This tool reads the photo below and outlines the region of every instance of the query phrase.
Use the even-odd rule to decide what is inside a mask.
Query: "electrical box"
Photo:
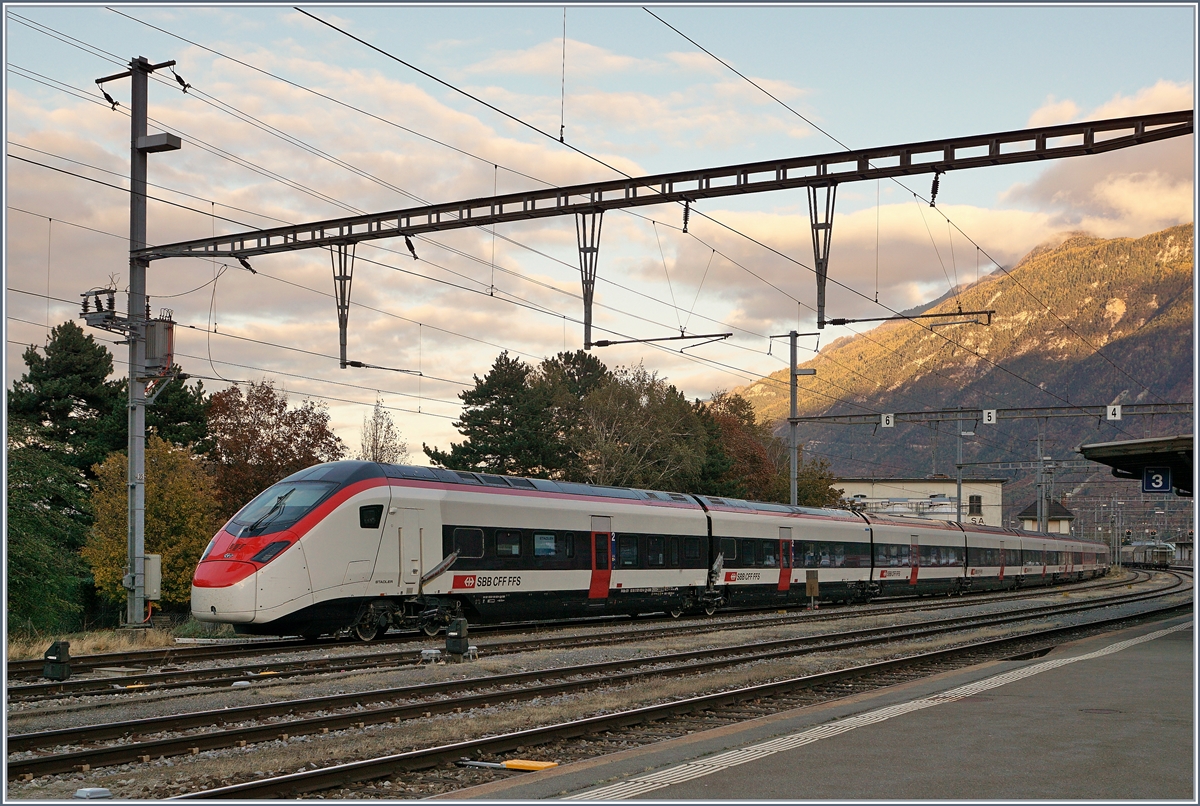
[[[44,654],[43,677],[55,681],[63,681],[69,679],[71,674],[69,648],[69,642],[63,641],[56,641]]]
[[[446,651],[456,660],[460,660],[462,656],[467,654],[469,648],[468,631],[468,623],[466,619],[459,618],[451,621],[446,630]]]
[[[173,334],[174,322],[169,319],[156,319],[148,322],[145,328],[145,369],[148,374],[158,374],[169,368],[173,362]]]
[[[145,571],[144,579],[145,599],[158,602],[161,598],[161,581],[162,577],[161,564],[161,555],[155,554],[146,554],[144,567]]]

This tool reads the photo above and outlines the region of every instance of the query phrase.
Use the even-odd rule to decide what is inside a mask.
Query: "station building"
[[[923,478],[843,478],[833,485],[843,490],[843,500],[868,513],[912,516],[951,521],[955,519],[957,512],[957,483],[955,478],[941,475]],[[964,478],[962,482],[963,510],[963,523],[997,526],[1003,526],[1003,486],[1009,478]]]
[[[1046,518],[1047,532],[1054,534],[1072,534],[1072,523],[1075,518],[1074,514],[1060,502],[1056,500],[1049,500],[1046,504]],[[1038,531],[1037,503],[1036,499],[1016,516],[1021,522],[1021,528],[1030,531]]]

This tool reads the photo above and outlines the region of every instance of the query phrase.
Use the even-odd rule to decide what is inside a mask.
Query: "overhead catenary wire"
[[[1127,378],[1163,402],[1163,398],[1148,385],[1140,381],[1102,352],[1102,348],[1093,344],[1022,283],[1014,278],[1009,270],[996,260],[941,210],[933,205],[933,199],[924,199],[918,193],[907,186],[896,177],[891,177],[892,181],[918,198],[928,203],[935,210],[966,239],[986,256],[990,262],[1012,279],[1023,292],[1040,305],[1081,342]],[[771,98],[846,150],[850,150],[850,147],[743,74],[722,59],[652,12],[644,8],[649,13],[672,30]],[[948,339],[944,334],[938,334]],[[972,353],[981,358],[977,353]]]
[[[429,278],[428,276],[398,268],[399,267],[389,266],[386,264],[382,264],[375,261],[370,261],[365,258],[360,258],[369,262],[377,263],[377,265],[384,266],[391,269],[395,271],[400,271],[404,273],[412,274],[412,275],[426,279],[431,279],[438,282],[457,288],[473,292],[478,293],[475,289],[466,288],[457,284],[442,280],[438,280],[437,278]],[[732,228],[725,225],[720,222],[714,221],[716,223],[734,232],[771,251],[805,268],[809,268],[801,263],[768,246],[762,243],[751,237],[737,231]],[[522,305],[523,307],[527,307],[533,310],[538,310],[542,312],[548,312],[550,311],[542,306],[537,306],[526,303],[522,301],[518,302],[515,300],[508,300]],[[173,204],[180,207],[190,210],[194,212],[198,212],[203,215],[208,215],[209,213],[192,208],[185,205],[179,205],[175,203],[167,201],[168,204]],[[123,189],[117,186],[95,180],[88,177],[81,177],[89,180],[110,186],[119,189]],[[70,175],[77,175],[70,172],[48,166],[42,166],[45,167],[51,167],[52,170],[57,170],[61,172],[66,173]],[[842,399],[827,395],[821,394],[820,396],[829,398],[836,401],[841,401]],[[224,220],[231,221],[231,223],[236,223],[240,226],[249,226],[241,222],[237,222],[230,219],[222,219]],[[781,293],[787,293],[779,289],[775,286],[767,281],[763,280],[766,283],[774,288],[781,291]],[[797,301],[798,304],[803,304],[797,299],[789,294],[786,295]],[[746,270],[754,276],[759,277],[759,279],[763,279],[753,272],[747,269]],[[629,335],[622,333],[616,333],[616,331],[607,331],[613,333],[617,335]],[[24,160],[36,164],[41,165],[41,163],[37,163],[29,160]],[[23,158],[17,157],[14,155],[10,155],[17,159],[25,159]],[[719,365],[723,367],[727,367],[728,365],[721,364],[718,362]],[[736,265],[741,266],[735,261],[731,261]],[[811,309],[809,306],[805,305],[804,307]],[[688,357],[694,359],[694,357],[689,355]],[[868,340],[874,342],[873,338]],[[897,351],[891,350],[894,354]],[[663,224],[666,226],[672,226],[667,224]],[[696,237],[694,233],[692,237]],[[1002,370],[1006,368],[1001,367]],[[709,218],[707,215],[705,218]],[[701,243],[705,243],[702,240]],[[436,265],[435,263],[430,265]],[[846,400],[841,402],[847,402]],[[148,197],[151,198],[156,198],[154,197]],[[445,269],[443,269],[443,270],[450,271]],[[710,218],[709,220],[714,220]],[[450,272],[456,274],[458,273]],[[1011,372],[1008,374],[1012,374]]]
[[[729,229],[735,233],[737,233],[737,230],[732,229],[734,228],[727,227],[727,225],[725,225],[726,229]],[[800,264],[799,261],[793,260],[792,259],[792,263],[796,263],[803,266],[805,264]],[[402,60],[396,60],[402,62],[402,64],[406,64],[408,67],[407,62],[403,62]],[[740,233],[737,234],[745,236],[744,234]],[[336,26],[331,26],[331,28],[336,28]],[[474,97],[475,96],[469,96],[469,95],[470,94],[465,94],[467,95],[470,97]],[[755,239],[749,239],[756,242]],[[536,128],[531,126],[530,126],[530,128]],[[378,51],[378,47],[373,49],[377,49]],[[490,106],[490,104],[487,104],[487,106]],[[536,130],[534,131],[539,131],[540,133],[540,130]],[[355,38],[359,38],[357,37],[352,37]],[[543,131],[542,134],[545,134]],[[440,83],[440,79],[436,79],[439,80]],[[510,117],[511,119],[511,115],[509,115]],[[719,223],[721,222],[717,222],[715,223]],[[803,267],[807,267],[809,266],[805,266]],[[492,107],[493,109],[495,108],[493,107]],[[946,340],[949,341],[949,339]],[[306,13],[308,12],[303,12]],[[418,71],[421,72],[423,71]],[[326,24],[328,24],[327,22]],[[338,30],[340,30],[339,28]],[[373,47],[372,45],[371,47]],[[506,114],[505,112],[504,114]],[[724,225],[723,223],[722,225]],[[1011,372],[1010,374],[1012,374]],[[310,15],[311,17],[311,14]],[[794,297],[793,298],[794,300]],[[944,336],[943,337],[944,339]]]
[[[262,71],[261,69],[249,64],[225,55],[199,44],[192,42],[192,41],[174,34],[165,30],[149,24],[139,20],[134,21],[142,22],[147,25],[147,26],[163,32],[173,36],[191,44],[196,44],[197,46],[209,51],[240,64],[244,65],[259,72],[290,84],[299,87],[303,89],[309,89],[288,80],[274,75],[265,71]],[[661,304],[665,304],[665,302],[661,300],[642,293],[641,292],[637,292],[622,285],[605,279],[606,278],[600,278],[602,282],[612,284],[625,290],[634,293],[636,293],[648,299],[652,300]],[[548,257],[546,255],[538,250],[532,249],[523,244],[516,243],[516,242],[501,235],[500,237],[505,240],[514,243],[519,246],[523,248],[529,249],[536,254],[543,255],[541,256]],[[527,174],[522,173],[513,169],[505,167],[505,169],[511,172],[534,179],[545,184],[553,186],[552,183],[547,182],[544,180],[539,180],[535,177],[531,177]],[[745,332],[743,327],[742,329],[724,322],[720,322],[709,317],[701,317],[717,323],[725,327],[734,327],[735,329],[742,330]],[[749,272],[753,276],[754,276],[761,281],[766,282],[762,277],[751,271]],[[360,110],[356,107],[349,106],[348,108],[351,108],[361,112],[371,117],[370,113],[365,112],[362,110]],[[114,62],[120,63],[118,59],[113,54],[109,54]],[[630,214],[634,214],[636,217],[643,218],[642,216],[637,216],[631,211],[627,210],[623,210],[621,211]],[[442,145],[449,145],[435,139],[434,139],[432,141],[438,143]],[[554,258],[549,258],[551,259],[569,266],[569,264],[566,264],[561,261]],[[771,286],[782,292],[782,290],[772,285],[774,284],[766,283]],[[749,271],[745,266],[739,266],[745,271]],[[317,94],[327,98],[330,96],[325,96],[318,93]],[[760,337],[762,337],[761,334],[754,334]],[[475,157],[478,159],[484,159],[479,157]],[[346,208],[352,210],[355,208],[350,208]],[[476,156],[472,155],[468,154],[468,156]],[[115,12],[119,14],[122,12]],[[128,15],[121,15],[128,17]],[[336,99],[329,99],[336,101]],[[406,129],[406,131],[412,131],[407,129]],[[169,83],[168,81],[163,83]],[[462,151],[458,149],[454,150]],[[129,17],[133,20],[134,18]],[[70,39],[74,39],[72,38],[68,37]],[[79,41],[78,39],[74,41]],[[466,153],[465,151],[461,153]],[[116,9],[109,9],[112,10]]]

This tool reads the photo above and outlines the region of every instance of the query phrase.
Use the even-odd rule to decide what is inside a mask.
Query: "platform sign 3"
[[[1172,489],[1171,476],[1171,469],[1168,467],[1147,467],[1143,469],[1142,487],[1142,491],[1148,493],[1155,493],[1170,492]]]

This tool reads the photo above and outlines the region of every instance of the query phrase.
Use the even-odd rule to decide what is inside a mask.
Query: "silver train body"
[[[195,619],[233,624],[240,633],[311,636],[353,629],[364,639],[390,627],[420,627],[431,633],[457,616],[476,622],[547,620],[617,614],[711,612],[718,608],[776,607],[808,602],[814,589],[819,600],[865,601],[880,595],[943,594],[1047,584],[1102,575],[1111,560],[1104,544],[1061,536],[912,518],[867,516],[843,510],[805,508],[712,497],[362,462],[338,462],[314,466],[276,484],[241,510],[214,537],[194,572],[191,606]]]

